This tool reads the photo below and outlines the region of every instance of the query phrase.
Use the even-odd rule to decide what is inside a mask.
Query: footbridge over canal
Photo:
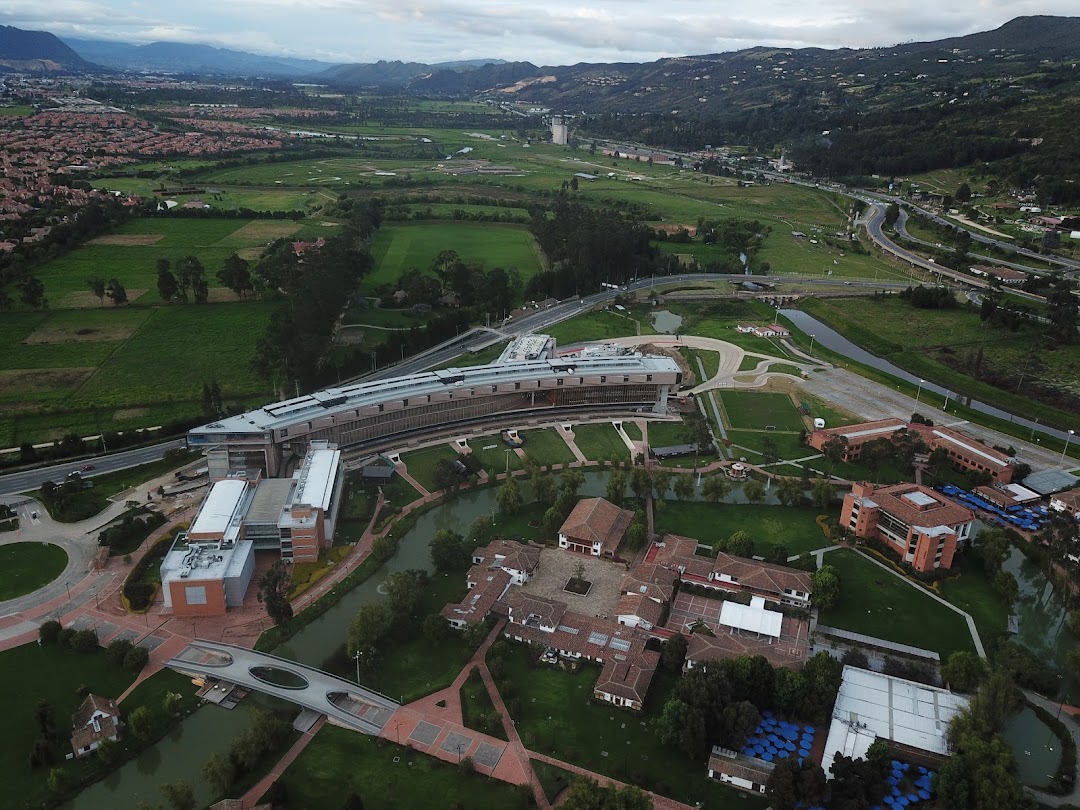
[[[400,704],[378,693],[317,669],[275,656],[234,645],[197,639],[165,665],[184,674],[221,680],[283,699],[327,716],[330,721],[369,734],[378,735]]]

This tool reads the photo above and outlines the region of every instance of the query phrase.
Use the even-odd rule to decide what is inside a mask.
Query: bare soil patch
[[[23,344],[55,344],[75,342],[100,342],[125,340],[131,337],[137,329],[139,324],[116,323],[105,326],[83,327],[46,325],[34,331],[23,340]]]
[[[24,393],[28,394],[54,392],[59,389],[75,389],[94,373],[95,367],[78,367],[76,368],[26,369],[0,370],[0,388],[9,394]]]
[[[126,408],[115,411],[113,415],[113,421],[119,421],[140,418],[146,416],[148,412],[148,408],[142,408],[136,407],[134,408]]]
[[[254,220],[241,227],[221,240],[217,245],[228,245],[240,241],[244,242],[259,241],[270,241],[274,239],[287,237],[293,234],[300,228],[299,224],[292,221],[266,220]]]
[[[242,248],[236,252],[239,257],[248,261],[256,261],[260,259],[265,251],[265,248],[261,247],[251,247],[247,248]]]
[[[102,308],[102,304],[98,297],[89,291],[79,291],[66,294],[60,299],[59,308],[76,308],[81,309]],[[138,289],[126,288],[129,304],[147,292],[147,289]],[[113,306],[107,299],[103,308],[110,308]]]
[[[156,244],[164,238],[165,234],[108,234],[96,238],[90,241],[89,244],[96,245],[127,246],[151,246]]]

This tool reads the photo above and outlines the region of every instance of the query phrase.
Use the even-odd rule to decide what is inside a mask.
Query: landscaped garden
[[[440,444],[429,447],[401,454],[401,459],[406,465],[408,474],[431,493],[439,489],[435,481],[435,466],[442,460],[454,461],[460,458],[459,454],[447,444]]]
[[[556,464],[567,464],[573,462],[576,458],[555,428],[523,431],[519,434],[524,441],[523,448],[527,456],[539,466],[550,466]]]
[[[937,652],[943,662],[955,651],[976,651],[964,617],[936,601],[920,587],[910,583],[875,564],[854,550],[842,549],[826,555],[826,562],[835,568],[841,583],[841,597],[835,606],[821,612],[820,624]]]
[[[574,441],[580,451],[589,459],[595,461],[618,460],[630,461],[630,451],[621,437],[611,423],[580,424],[573,427]]]
[[[522,462],[514,450],[504,443],[498,434],[479,437],[469,437],[469,445],[473,455],[478,459],[489,476],[493,476],[522,468]]]

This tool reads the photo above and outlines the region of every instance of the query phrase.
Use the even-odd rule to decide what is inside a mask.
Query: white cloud
[[[1016,16],[1027,14],[1076,14],[1076,0],[956,0],[946,5],[930,0],[765,0],[750,4],[728,0],[558,0],[322,0],[187,0],[181,3],[162,0],[6,0],[0,8],[0,22],[72,36],[145,42],[160,39],[204,43],[268,53],[317,56],[332,60],[371,61],[379,59],[434,61],[485,56],[547,64],[565,64],[586,61],[641,61],[667,56],[734,50],[752,45],[839,47],[887,46],[910,40],[928,40],[992,29]]]

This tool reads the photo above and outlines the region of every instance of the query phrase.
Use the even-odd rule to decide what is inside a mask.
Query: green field
[[[595,461],[621,460],[630,461],[630,451],[611,423],[575,424],[573,431],[578,449],[589,459]]]
[[[641,314],[627,315],[611,310],[588,312],[557,324],[546,331],[555,338],[559,346],[566,346],[585,341],[599,341],[639,334],[656,334],[648,319]]]
[[[688,427],[681,421],[677,422],[649,421],[647,428],[649,445],[654,448],[686,444],[690,442],[691,438]]]
[[[465,264],[478,264],[486,270],[498,267],[508,270],[515,266],[525,282],[543,269],[544,260],[531,234],[522,226],[484,223],[444,222],[425,222],[421,223],[395,223],[382,225],[374,241],[372,250],[376,269],[363,280],[364,289],[373,289],[382,284],[395,284],[401,274],[411,268],[427,271],[438,254],[444,250],[455,250]]]
[[[469,437],[468,442],[473,454],[479,461],[489,476],[501,474],[507,471],[514,471],[522,468],[522,462],[516,453],[503,442],[499,434],[493,434],[488,436],[476,437]]]
[[[4,683],[9,704],[5,732],[0,739],[0,762],[4,775],[4,805],[13,808],[44,806],[49,793],[47,782],[48,769],[31,770],[27,759],[39,730],[33,714],[40,700],[51,705],[57,733],[63,741],[70,732],[71,716],[84,699],[75,692],[82,685],[95,694],[116,699],[134,679],[133,674],[109,663],[102,648],[83,654],[53,645],[26,644],[0,653],[0,682]],[[96,770],[97,758],[92,758],[65,763],[61,752],[57,762],[72,780],[84,778]],[[56,750],[70,752],[70,745],[65,742],[56,743]]]
[[[927,593],[884,570],[853,550],[843,549],[826,555],[826,563],[836,568],[841,582],[841,599],[835,607],[821,611],[821,624],[938,652],[943,662],[955,651],[976,651],[964,618],[932,599]]]
[[[524,442],[523,448],[527,456],[541,466],[550,466],[556,464],[567,464],[573,462],[576,458],[563,439],[555,429],[535,429],[537,430],[521,431],[519,435],[523,438]]]
[[[805,428],[801,415],[786,394],[723,390],[718,392],[729,426],[736,429],[791,431],[797,432]]]
[[[972,616],[984,646],[990,648],[994,640],[1006,634],[1010,608],[994,590],[980,562],[972,554],[957,555],[952,568],[953,577],[941,582],[941,595],[947,600]]]
[[[52,581],[62,573],[67,564],[68,554],[59,546],[50,544],[22,542],[0,546],[0,601],[12,599],[34,591]]]
[[[107,280],[114,277],[124,284],[131,306],[159,305],[161,300],[156,287],[156,262],[163,257],[173,263],[187,255],[195,255],[205,267],[212,300],[235,300],[236,296],[230,291],[222,289],[216,275],[229,255],[235,252],[252,259],[274,238],[297,236],[305,226],[290,220],[194,219],[173,219],[158,217],[138,219],[126,223],[114,232],[96,239],[42,266],[36,273],[44,282],[46,295],[52,308],[101,307],[101,302],[88,290],[87,279],[98,274]],[[105,308],[113,306],[106,299]]]
[[[745,455],[748,460],[755,463],[760,463],[764,460],[762,455],[763,443],[765,436],[773,440],[781,460],[791,460],[820,455],[810,447],[800,443],[799,434],[795,433],[771,431],[755,431],[730,429],[727,436],[735,446],[737,457]],[[815,460],[815,465],[820,466],[821,462]]]
[[[275,306],[271,301],[174,306],[148,310],[126,309],[115,312],[75,311],[6,314],[0,317],[0,447],[62,436],[68,429],[83,435],[109,430],[152,425],[200,413],[202,385],[217,379],[228,401],[246,404],[259,395],[270,397],[268,387],[257,377],[251,365],[254,348]]]
[[[419,810],[443,810],[453,806],[467,807],[471,810],[524,810],[528,805],[523,794],[512,786],[475,773],[467,774],[455,765],[395,744],[327,724],[280,777],[287,791],[287,807],[296,810],[341,807],[350,790],[359,796],[367,810],[396,810],[400,808],[415,808]]]
[[[797,555],[832,545],[815,521],[821,510],[807,507],[787,507],[778,505],[693,502],[679,502],[657,511],[655,521],[657,534],[671,533],[691,537],[714,547],[720,540],[725,540],[738,531],[745,531],[753,539],[755,555],[763,555],[769,545],[785,544],[790,555]]]

